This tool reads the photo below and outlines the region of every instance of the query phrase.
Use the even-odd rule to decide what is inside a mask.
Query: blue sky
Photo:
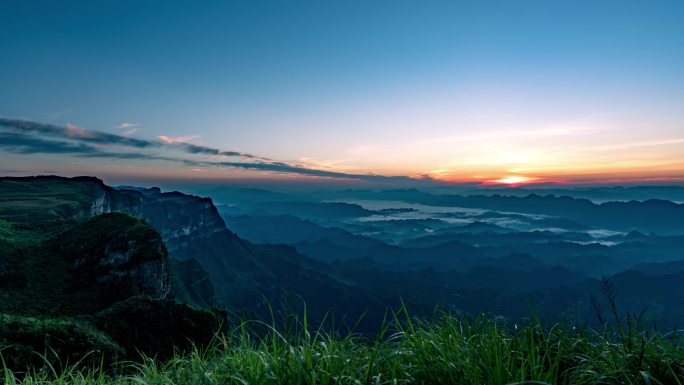
[[[148,140],[176,140],[219,149],[247,153],[295,167],[351,174],[424,175],[446,180],[495,180],[511,176],[540,180],[570,180],[675,179],[684,177],[684,7],[682,1],[474,1],[470,2],[388,1],[235,2],[111,1],[2,1],[0,11],[5,16],[0,27],[0,111],[1,117],[109,133]],[[97,158],[86,161],[66,153],[39,153],[7,145],[0,149],[0,158],[6,171],[85,173],[104,176],[157,175],[222,178],[246,177],[271,178],[290,177],[277,170],[188,165],[161,160]],[[227,162],[220,156],[202,154],[201,162]],[[108,152],[126,150],[112,145]]]

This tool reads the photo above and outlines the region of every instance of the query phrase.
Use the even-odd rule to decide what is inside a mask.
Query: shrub
[[[39,367],[49,364],[56,367],[80,362],[87,365],[98,365],[103,361],[112,362],[123,357],[124,350],[105,334],[98,330],[88,322],[71,318],[42,318],[12,315],[0,314],[0,345],[1,353],[7,367],[20,371],[24,371],[29,367]]]

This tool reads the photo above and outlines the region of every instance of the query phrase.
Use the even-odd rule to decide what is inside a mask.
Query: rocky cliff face
[[[123,193],[106,185],[100,180],[96,178],[86,177],[72,178],[84,187],[88,189],[88,196],[90,197],[88,209],[83,211],[81,215],[84,218],[114,212],[122,212],[137,217],[142,217],[142,207],[144,199],[140,194],[130,193]]]
[[[95,311],[134,295],[147,295],[157,298],[167,298],[171,291],[167,252],[160,235],[148,224],[127,214],[140,215],[143,199],[142,194],[126,194],[109,187],[98,179],[89,177],[69,178],[47,176],[23,178],[0,178],[0,273],[3,277],[0,289],[5,290],[1,295],[12,300],[5,301],[7,305],[14,304],[20,308],[43,309],[52,302],[56,312],[66,313]],[[59,299],[73,297],[79,299],[68,303]],[[31,292],[34,297],[24,297],[20,291]],[[31,301],[36,305],[26,307]]]
[[[213,288],[217,305],[230,309],[246,310],[267,317],[272,310],[281,312],[283,305],[291,311],[301,306],[303,300],[301,296],[306,294],[307,311],[321,317],[333,306],[339,309],[348,309],[344,312],[352,315],[355,301],[344,296],[348,289],[321,271],[315,262],[297,253],[295,249],[282,246],[258,246],[242,239],[229,230],[210,199],[175,192],[163,193],[158,188],[135,190],[120,189],[119,194],[141,196],[140,216],[160,233],[168,249],[170,261],[178,266],[195,269],[191,276],[176,273],[174,283],[183,287],[176,291],[191,303],[202,306],[201,299],[212,298],[208,294]],[[364,298],[363,303],[372,304],[368,297],[358,293],[357,298]],[[210,279],[206,284],[196,284],[206,276]]]
[[[139,194],[142,198],[140,216],[160,233],[169,252],[169,258],[180,263],[193,260],[197,262],[196,268],[206,269],[206,273],[197,276],[209,276],[216,292],[217,304],[221,306],[238,307],[243,296],[234,289],[240,287],[258,287],[247,272],[259,270],[249,243],[242,240],[226,228],[225,223],[210,199],[175,192],[163,193],[157,188],[141,190],[119,190],[123,194]],[[176,284],[183,284],[190,298],[198,296],[195,285],[189,284],[188,279],[182,279]],[[202,302],[191,301],[197,305]]]
[[[35,223],[43,221],[66,220],[80,220],[110,212],[121,212],[140,217],[143,197],[139,194],[123,194],[105,184],[99,179],[92,177],[65,178],[53,176],[38,176],[22,178],[0,178],[0,217],[11,222],[28,223]]]
[[[52,251],[69,264],[67,271],[67,291],[88,293],[91,301],[83,301],[93,305],[92,311],[98,311],[129,297],[139,295],[145,295],[157,298],[167,298],[171,291],[167,253],[160,235],[144,222],[123,213],[110,213],[96,216],[81,223],[65,232],[51,244]]]
[[[222,279],[235,270],[231,262],[240,260],[244,253],[234,251],[240,247],[237,237],[226,229],[224,223],[210,199],[197,197],[174,192],[164,194],[157,188],[144,190],[128,189],[118,190],[105,185],[101,180],[91,177],[66,178],[53,176],[22,178],[0,178],[0,218],[6,220],[31,226],[64,221],[81,221],[112,213],[123,213],[143,219],[160,234],[150,234],[151,242],[164,243],[168,249],[168,256],[174,261],[187,261],[195,258],[203,270],[224,270],[229,273],[212,273],[212,280]],[[147,289],[141,286],[141,292],[156,296],[168,295],[169,288],[168,279],[162,277],[162,268],[168,274],[168,262],[165,258],[161,266],[146,261],[129,270],[130,262],[134,259],[138,249],[158,247],[141,240],[124,247],[114,248],[110,246],[91,254],[91,258],[104,258],[97,262],[106,273],[97,272],[100,281],[111,281],[115,278],[137,279],[140,285],[150,285]],[[193,287],[183,290],[179,288],[179,292],[190,293],[186,298],[193,297]],[[0,254],[3,266],[8,265]],[[217,245],[213,238],[221,239]],[[86,256],[80,255],[80,259],[85,261]],[[209,287],[201,287],[204,293]]]
[[[172,297],[171,263],[161,235],[141,217],[145,198],[142,193],[117,191],[92,178],[33,177],[29,178],[0,178],[0,314],[0,346],[8,366],[19,371],[25,370],[27,364],[44,365],[45,361],[33,351],[43,353],[46,345],[55,351],[61,362],[92,362],[94,366],[113,359],[139,359],[139,351],[163,359],[177,352],[208,343],[227,315],[223,313],[200,310],[177,302]],[[207,300],[203,303],[212,307],[212,285],[205,279],[196,283],[193,276],[185,275],[184,279]],[[202,274],[201,267],[190,264],[187,274]]]
[[[225,224],[220,216],[211,199],[188,195],[177,192],[162,193],[158,188],[135,191],[141,195],[141,203],[139,216],[147,221],[162,235],[167,247],[172,254],[176,251],[188,246],[189,241],[209,238],[214,234],[222,232],[226,230]],[[120,190],[121,194],[131,193],[131,190]]]
[[[189,303],[200,306],[212,305],[235,310],[247,310],[268,318],[272,311],[293,311],[305,301],[310,315],[323,317],[330,308],[351,309],[358,300],[371,305],[371,301],[356,291],[354,299],[346,295],[348,288],[322,271],[316,262],[299,254],[292,248],[255,245],[238,237],[228,229],[210,199],[177,193],[163,193],[158,189],[112,189],[95,178],[38,177],[34,178],[0,178],[0,218],[35,223],[59,222],[65,220],[83,223],[84,218],[107,218],[101,224],[112,223],[118,216],[110,213],[127,213],[145,221],[134,219],[151,231],[141,238],[116,237],[117,232],[100,233],[90,241],[75,236],[55,242],[69,257],[55,261],[67,261],[73,270],[86,273],[73,274],[66,291],[84,287],[94,290],[78,290],[78,297],[92,294],[93,298],[78,298],[74,303],[112,303],[120,291],[133,295],[149,293],[157,297],[169,294],[168,269],[173,271],[172,282],[180,287],[173,291]],[[168,249],[168,260],[161,257],[159,236]],[[80,234],[88,234],[96,222],[87,221]],[[148,259],[141,250],[154,250],[157,257]],[[96,248],[89,253],[79,247],[87,244]],[[47,284],[44,292],[49,293],[53,285]],[[36,295],[35,299],[45,301],[43,295]],[[165,264],[178,264],[171,270]],[[51,306],[39,303],[40,308]]]

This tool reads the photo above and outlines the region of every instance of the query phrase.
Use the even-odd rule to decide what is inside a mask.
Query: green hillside
[[[78,183],[54,183],[36,178],[31,189],[8,180],[2,180],[0,200],[0,349],[4,364],[15,370],[24,371],[28,367],[44,364],[40,355],[53,350],[57,354],[47,358],[49,363],[56,364],[59,360],[112,363],[118,360],[138,358],[138,351],[161,357],[170,357],[176,349],[184,349],[194,343],[207,345],[225,315],[192,308],[175,302],[171,297],[171,280],[166,248],[159,234],[143,220],[121,213],[107,213],[83,219],[80,214],[91,207],[90,195],[80,193],[97,185],[88,180]]]
[[[656,324],[646,317],[625,315],[618,310],[611,281],[603,280],[605,301],[592,307],[600,321],[592,330],[585,317],[556,323],[521,317],[506,318],[435,312],[429,301],[392,295],[393,302],[377,300],[399,283],[420,294],[422,281],[410,281],[411,273],[374,271],[336,276],[365,284],[350,286],[322,273],[324,265],[284,245],[254,245],[227,231],[210,200],[176,193],[116,191],[94,178],[46,178],[0,179],[0,352],[3,384],[485,384],[547,383],[551,384],[684,384],[684,351],[681,330],[656,330]],[[227,310],[254,309],[237,322],[222,311],[208,310],[221,302],[232,304]],[[443,277],[433,270],[420,271],[434,283]],[[452,273],[444,278],[462,284],[467,276]],[[349,319],[337,319],[332,307]],[[362,312],[371,309],[358,319],[350,315]],[[385,309],[401,307],[398,315]],[[177,301],[204,307],[202,311]],[[412,318],[403,303],[410,303]],[[663,275],[643,284],[649,286]],[[226,302],[217,298],[224,291]]]

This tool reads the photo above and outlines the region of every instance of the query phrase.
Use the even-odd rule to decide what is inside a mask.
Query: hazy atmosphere
[[[79,1],[0,0],[0,303],[0,384],[5,385],[523,385],[684,385],[684,120],[684,1]]]
[[[594,1],[563,3],[540,1],[502,2],[428,2],[418,7],[414,2],[209,2],[197,7],[184,2],[3,2],[1,11],[8,16],[0,28],[4,59],[0,63],[3,174],[46,173],[70,175],[93,174],[121,184],[129,177],[139,182],[163,179],[342,178],[369,174],[437,179],[441,181],[599,183],[670,182],[684,179],[684,93],[684,31],[682,2]],[[62,131],[36,130],[11,123],[17,119],[58,126]],[[90,132],[111,134],[106,139],[92,140]]]

